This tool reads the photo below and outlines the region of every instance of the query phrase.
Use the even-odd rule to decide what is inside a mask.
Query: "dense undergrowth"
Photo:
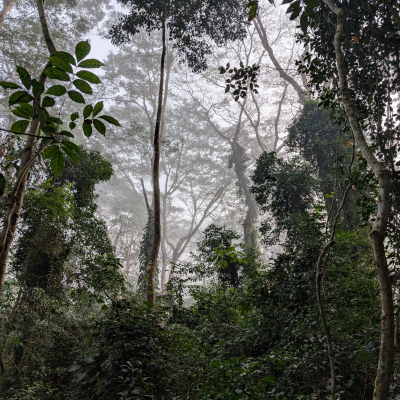
[[[325,332],[321,323],[315,292],[315,265],[326,238],[325,220],[328,212],[337,213],[339,194],[343,195],[343,187],[334,187],[335,176],[347,174],[347,164],[353,150],[343,140],[334,151],[328,145],[336,135],[329,135],[335,127],[326,112],[309,103],[295,124],[297,143],[289,139],[287,145],[297,149],[300,155],[287,160],[277,158],[274,153],[264,153],[259,159],[254,173],[252,190],[265,217],[260,232],[265,247],[280,243],[280,251],[266,264],[256,248],[250,251],[241,243],[239,234],[224,227],[211,225],[204,231],[203,239],[189,261],[178,263],[164,293],[158,293],[155,306],[146,302],[140,290],[136,293],[124,279],[121,263],[115,256],[104,225],[96,216],[94,184],[110,178],[111,167],[97,152],[81,150],[81,164],[68,164],[62,176],[31,187],[27,194],[20,232],[11,261],[13,279],[7,280],[1,306],[2,350],[7,369],[2,382],[3,398],[8,400],[37,399],[93,400],[140,399],[328,399],[331,385]],[[334,346],[338,398],[359,400],[371,398],[379,353],[380,317],[379,291],[369,238],[369,214],[362,205],[368,204],[362,194],[374,185],[361,157],[350,171],[359,189],[346,198],[343,214],[337,220],[336,242],[324,267],[323,282],[323,300]],[[307,145],[318,141],[299,140],[319,133],[326,142],[318,147]],[[397,365],[390,396],[394,399],[398,395]],[[334,169],[327,167],[339,150],[342,154]],[[314,157],[326,149],[326,158]],[[324,196],[330,186],[332,195]]]

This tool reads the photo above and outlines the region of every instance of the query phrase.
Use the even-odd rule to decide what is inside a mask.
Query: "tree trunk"
[[[0,13],[0,32],[1,32],[3,28],[3,24],[6,17],[9,11],[15,6],[16,2],[17,1],[11,0],[12,1],[4,0],[3,1],[3,7]]]
[[[160,198],[159,174],[160,152],[160,129],[163,104],[164,71],[166,49],[165,30],[165,8],[164,10],[162,32],[162,38],[163,46],[161,58],[160,75],[160,82],[158,104],[156,124],[154,134],[154,153],[152,177],[153,181],[153,197],[154,219],[154,234],[153,243],[150,256],[150,263],[147,270],[147,301],[155,305],[155,274],[161,238],[161,229]]]
[[[390,383],[393,370],[394,356],[394,333],[395,329],[393,299],[390,277],[385,251],[384,241],[390,205],[390,191],[391,179],[388,171],[384,171],[379,177],[378,211],[376,221],[371,232],[372,247],[377,268],[380,286],[381,304],[381,341],[378,368],[375,382],[374,395],[373,400],[386,400],[389,395]]]
[[[372,246],[377,269],[380,286],[381,304],[381,342],[378,366],[373,397],[374,400],[387,400],[389,393],[391,376],[393,371],[394,353],[394,314],[392,290],[389,271],[385,251],[384,243],[390,210],[391,175],[384,164],[380,163],[367,143],[361,128],[353,102],[352,95],[347,83],[347,71],[342,46],[342,38],[346,16],[346,12],[344,8],[337,7],[332,0],[325,0],[326,3],[337,16],[337,25],[334,42],[341,94],[346,114],[354,136],[355,144],[361,151],[375,175],[379,184],[379,192],[377,204],[377,216],[371,234]]]
[[[21,159],[20,167],[16,177],[16,181],[11,192],[8,196],[7,203],[7,209],[3,221],[3,227],[0,236],[0,297],[3,290],[6,272],[7,260],[18,222],[19,216],[23,203],[24,193],[28,177],[29,168],[39,156],[43,148],[34,155],[33,151],[36,140],[35,136],[38,135],[40,123],[36,115],[31,122],[29,134],[33,136],[28,136],[25,146],[25,151]],[[50,55],[57,51],[50,36],[48,28],[42,0],[38,0],[37,4],[42,30]],[[42,73],[38,81],[44,85],[48,77]],[[34,110],[40,105],[41,100],[40,96],[34,100]],[[46,67],[52,66],[49,62]]]
[[[244,231],[244,239],[247,251],[252,251],[257,250],[257,234],[255,226],[254,226],[257,214],[257,205],[253,195],[250,191],[247,178],[245,172],[245,156],[244,149],[237,143],[232,143],[232,161],[234,165],[239,187],[245,198],[245,203],[247,207],[247,210],[243,225]]]
[[[163,223],[163,231],[161,243],[162,260],[161,279],[161,289],[163,293],[165,289],[166,279],[166,271],[168,263],[168,257],[166,248],[167,230],[167,213],[166,209],[167,191],[164,192],[163,199],[162,215]]]

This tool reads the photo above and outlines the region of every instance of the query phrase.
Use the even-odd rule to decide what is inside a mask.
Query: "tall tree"
[[[54,97],[67,96],[75,103],[85,104],[85,99],[81,93],[92,94],[92,89],[88,81],[97,84],[102,82],[95,74],[81,68],[96,68],[101,67],[102,63],[94,59],[88,59],[84,60],[90,51],[90,45],[87,41],[78,43],[75,50],[76,59],[71,54],[64,52],[57,52],[48,28],[43,1],[38,0],[37,5],[42,32],[50,55],[49,61],[38,80],[32,78],[28,71],[22,67],[16,67],[21,83],[27,90],[17,90],[9,97],[9,105],[16,107],[12,110],[13,114],[23,119],[16,121],[9,130],[1,128],[3,132],[27,136],[25,147],[16,159],[21,158],[10,192],[7,197],[7,204],[3,219],[3,226],[0,235],[0,294],[4,285],[7,261],[12,242],[15,234],[22,205],[30,168],[42,156],[52,159],[50,164],[55,177],[63,171],[66,155],[78,163],[79,146],[67,139],[74,136],[71,132],[60,130],[64,122],[60,119],[62,106],[67,98],[64,97],[56,117],[50,115],[47,109],[57,105]],[[83,111],[84,121],[82,125],[84,134],[89,138],[92,133],[92,124],[99,133],[105,134],[106,127],[99,117],[115,125],[120,125],[114,118],[105,115],[97,116],[103,110],[103,103],[99,102],[95,106],[87,105]],[[76,79],[71,82],[77,90],[67,90],[63,85],[55,85],[48,89],[42,102],[42,95],[45,91],[45,85],[48,78],[66,82],[71,80],[70,75],[82,78]],[[22,89],[16,83],[2,81],[0,85],[5,89]],[[72,131],[76,126],[75,120],[79,118],[79,113],[73,113],[70,117],[71,121],[69,127]],[[1,173],[1,195],[6,190],[6,180]],[[25,132],[29,125],[29,133]]]
[[[162,30],[161,69],[156,123],[154,131],[153,144],[152,175],[154,214],[154,235],[147,280],[147,299],[149,303],[155,304],[155,285],[154,278],[161,239],[161,214],[159,176],[160,144],[160,129],[164,90],[164,69],[166,50],[166,32],[168,28],[170,41],[177,50],[179,55],[193,71],[201,71],[207,68],[206,57],[211,54],[210,44],[204,40],[204,36],[208,36],[218,45],[223,45],[229,40],[234,40],[245,37],[246,32],[245,27],[247,23],[244,17],[241,2],[235,1],[237,7],[232,7],[232,2],[220,1],[199,0],[188,3],[183,3],[179,1],[170,1],[166,2],[155,0],[149,3],[145,1],[119,0],[123,4],[131,6],[130,13],[122,18],[120,22],[111,29],[110,34],[115,44],[129,41],[129,36],[138,33],[141,28],[145,28],[148,32],[155,30]]]
[[[301,71],[310,74],[311,83],[319,95],[323,104],[336,112],[339,120],[345,121],[351,130],[354,140],[354,145],[360,152],[378,183],[378,194],[374,207],[377,215],[372,220],[371,240],[379,279],[382,311],[381,320],[381,345],[373,398],[377,400],[384,400],[388,398],[394,358],[394,326],[393,297],[388,260],[385,249],[385,241],[388,237],[387,227],[394,214],[391,204],[391,199],[394,194],[393,180],[398,178],[396,159],[399,150],[398,137],[398,111],[393,109],[393,93],[399,85],[400,67],[398,55],[400,43],[395,33],[399,28],[399,7],[397,3],[357,1],[353,3],[343,3],[332,0],[316,3],[309,1],[297,1],[292,3],[288,11],[293,19],[300,15],[301,41],[311,49],[302,60]],[[336,58],[336,64],[331,64],[332,57]],[[326,82],[331,82],[332,86],[327,88]]]

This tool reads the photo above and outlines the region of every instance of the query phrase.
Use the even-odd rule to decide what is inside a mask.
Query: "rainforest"
[[[400,400],[400,139],[400,3],[388,0],[0,0],[0,400]]]

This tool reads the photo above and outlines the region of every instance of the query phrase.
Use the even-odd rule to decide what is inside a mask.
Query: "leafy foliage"
[[[85,58],[90,53],[90,45],[87,41],[77,43],[75,54],[76,58],[67,52],[57,52],[49,60],[53,66],[46,68],[43,72],[48,78],[65,82],[70,82],[72,77],[81,75],[85,79],[76,79],[71,82],[79,91],[66,89],[64,85],[53,85],[46,91],[47,95],[41,101],[40,96],[45,90],[44,85],[33,78],[25,68],[17,66],[17,72],[22,83],[26,90],[18,90],[12,93],[9,98],[9,106],[15,106],[12,112],[17,116],[24,119],[15,122],[11,127],[11,133],[17,133],[24,134],[33,120],[40,119],[40,130],[44,135],[38,135],[42,140],[42,150],[44,150],[44,157],[51,160],[50,165],[54,176],[58,177],[65,167],[65,156],[69,157],[77,163],[79,159],[78,154],[79,148],[66,137],[73,137],[72,133],[62,130],[64,122],[59,118],[64,101],[63,96],[67,95],[73,102],[85,104],[85,99],[82,94],[92,94],[92,89],[88,81],[95,84],[101,83],[100,79],[90,71],[82,70],[76,71],[76,62]],[[107,127],[99,120],[90,119],[92,111],[88,115],[84,116],[83,131],[86,136],[90,137],[92,133],[92,123],[96,130],[104,135]],[[104,65],[98,61],[91,59],[79,62],[78,68],[97,68]],[[1,86],[5,89],[18,89],[21,87],[11,82],[0,82]],[[112,117],[105,115],[98,116],[113,125],[119,126],[118,121]],[[50,115],[49,110],[59,104],[61,110],[54,116]],[[95,106],[96,112],[92,117],[96,116],[102,108],[102,104]],[[77,120],[75,112],[70,119]],[[73,130],[77,124],[70,125]]]
[[[131,6],[130,13],[122,18],[118,24],[112,27],[109,34],[115,44],[129,42],[129,35],[135,35],[142,27],[148,32],[161,29],[162,21],[165,17],[169,34],[169,38],[181,59],[185,61],[192,70],[199,72],[208,68],[206,59],[211,53],[211,46],[203,37],[208,37],[219,46],[225,45],[229,41],[243,39],[246,35],[246,28],[248,24],[243,9],[243,3],[238,0],[231,1],[221,0],[216,1],[198,0],[187,2],[177,0],[163,1],[155,0],[150,2],[144,1],[118,0],[122,4]]]

